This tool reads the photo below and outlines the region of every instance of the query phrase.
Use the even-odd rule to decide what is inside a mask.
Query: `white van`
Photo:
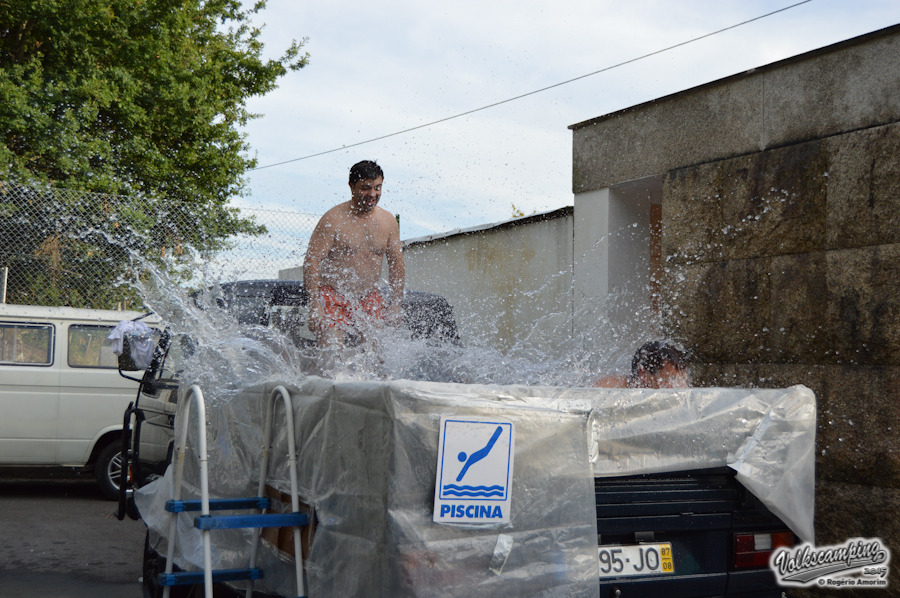
[[[121,465],[123,415],[129,403],[135,399],[139,383],[119,375],[117,357],[106,337],[120,321],[136,319],[145,315],[139,312],[0,304],[0,453],[0,466],[61,466],[93,469],[102,492],[109,499],[117,499]],[[152,327],[158,320],[151,317],[143,320]]]

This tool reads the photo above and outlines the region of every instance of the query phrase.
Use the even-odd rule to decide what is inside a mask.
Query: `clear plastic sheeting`
[[[292,394],[301,501],[315,508],[315,528],[306,562],[309,597],[340,596],[597,596],[599,570],[593,477],[682,470],[731,465],[742,483],[805,540],[813,540],[815,400],[812,392],[801,386],[781,390],[735,389],[640,390],[468,385],[401,381],[379,382],[334,381],[311,377],[292,385],[281,382],[247,388],[216,397],[216,389],[206,389],[210,492],[215,498],[256,495],[266,398],[280,384]],[[511,486],[511,517],[509,525],[473,526],[445,525],[432,522],[441,416],[499,418],[515,424],[514,468]],[[292,557],[263,541],[258,564],[266,574],[254,587],[286,596],[294,595]],[[245,567],[254,535],[246,530],[213,531],[213,563],[216,568]],[[171,473],[137,492],[138,509],[156,538],[167,531],[168,514],[162,509],[171,489]],[[201,567],[199,532],[192,527],[192,514],[179,514],[176,564],[192,570]],[[268,484],[284,493],[290,488],[284,426],[275,437]],[[197,497],[199,483],[195,452],[186,459],[184,498]],[[193,446],[196,424],[191,422],[189,444]]]
[[[713,388],[666,390],[609,391],[609,400],[593,399],[590,413],[592,434],[591,457],[594,475],[603,477],[707,468],[726,465],[736,470],[738,480],[805,541],[814,542],[813,512],[814,508],[816,405],[814,393],[803,385],[781,390]]]

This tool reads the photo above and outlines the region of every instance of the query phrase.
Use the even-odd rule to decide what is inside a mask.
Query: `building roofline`
[[[158,317],[151,312],[135,310],[121,310],[78,308],[66,306],[45,306],[4,303],[0,306],[0,319],[7,318],[19,318],[32,319],[36,321],[48,319],[70,320],[101,324],[108,324],[113,321],[132,320],[141,317],[146,322],[158,323]]]
[[[565,206],[561,208],[504,221],[474,226],[410,239],[403,241],[404,248],[411,245],[420,245],[438,241],[446,240],[453,237],[505,229],[558,218],[563,218],[574,214],[574,206]]]
[[[819,48],[758,67],[657,98],[567,126],[570,130],[575,131],[624,114],[669,101],[673,99],[705,89],[719,86],[758,74],[772,71],[787,65],[803,61],[824,54],[830,53],[840,49],[865,43],[877,38],[894,34],[900,32],[900,24],[896,24],[878,30]]]

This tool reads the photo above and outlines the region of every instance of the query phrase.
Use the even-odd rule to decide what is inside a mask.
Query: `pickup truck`
[[[282,382],[294,401],[295,434],[304,450],[297,465],[301,500],[314,523],[304,537],[309,596],[363,595],[424,596],[710,596],[776,597],[783,595],[767,562],[776,547],[812,539],[813,453],[815,430],[815,398],[806,388],[648,390],[509,387],[405,381],[346,382],[306,376]],[[516,427],[508,484],[512,514],[508,523],[455,525],[436,521],[435,491],[440,477],[440,423],[447,419],[497,418]],[[250,494],[258,492],[245,456],[258,444],[257,430],[263,428],[258,407],[276,383],[247,387],[207,412],[211,439],[209,493],[222,497],[243,485]],[[171,467],[164,476],[136,490],[138,511],[147,524],[144,582],[148,596],[163,595],[159,582],[167,541],[176,542],[175,568],[201,570],[189,524],[175,539],[166,536],[168,514],[159,510],[171,479]],[[254,596],[296,596],[282,569],[295,558],[292,547],[274,539],[261,545],[264,579],[256,581]],[[221,535],[216,546],[220,566],[237,567],[248,551],[250,535]],[[268,489],[285,499],[288,465],[282,432],[273,448]],[[144,389],[158,384],[184,399],[185,385],[176,393],[173,381],[157,374],[167,369],[164,357],[146,372]],[[272,292],[270,303],[293,308],[291,288]],[[216,596],[244,594],[240,583],[217,583]],[[197,487],[198,465],[188,458],[185,491]],[[241,295],[223,296],[222,305],[236,305]],[[260,319],[282,310],[257,311]]]
[[[600,567],[601,596],[666,596],[677,597],[714,596],[762,596],[780,597],[782,593],[768,564],[770,553],[779,546],[794,546],[796,539],[794,533],[758,499],[735,479],[735,471],[725,466],[707,469],[595,479]],[[666,574],[660,546],[670,546],[674,573]]]

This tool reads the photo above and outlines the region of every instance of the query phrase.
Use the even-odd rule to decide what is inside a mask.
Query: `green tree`
[[[264,60],[259,28],[252,26],[251,17],[265,7],[264,0],[247,10],[239,0],[0,0],[0,186],[5,181],[45,189],[52,187],[89,192],[68,205],[63,198],[51,211],[40,201],[6,203],[0,187],[0,261],[13,235],[31,235],[16,242],[18,247],[61,247],[82,258],[96,251],[93,241],[75,242],[56,231],[33,226],[62,211],[69,220],[67,231],[77,230],[79,223],[122,236],[124,230],[143,237],[141,244],[159,254],[190,248],[206,252],[224,248],[228,238],[237,234],[259,234],[265,230],[228,203],[244,192],[246,171],[256,165],[241,129],[254,116],[246,108],[247,99],[272,91],[280,77],[305,65],[309,56],[301,53],[303,42],[293,42],[280,58]],[[28,227],[4,226],[11,222],[32,222]]]

